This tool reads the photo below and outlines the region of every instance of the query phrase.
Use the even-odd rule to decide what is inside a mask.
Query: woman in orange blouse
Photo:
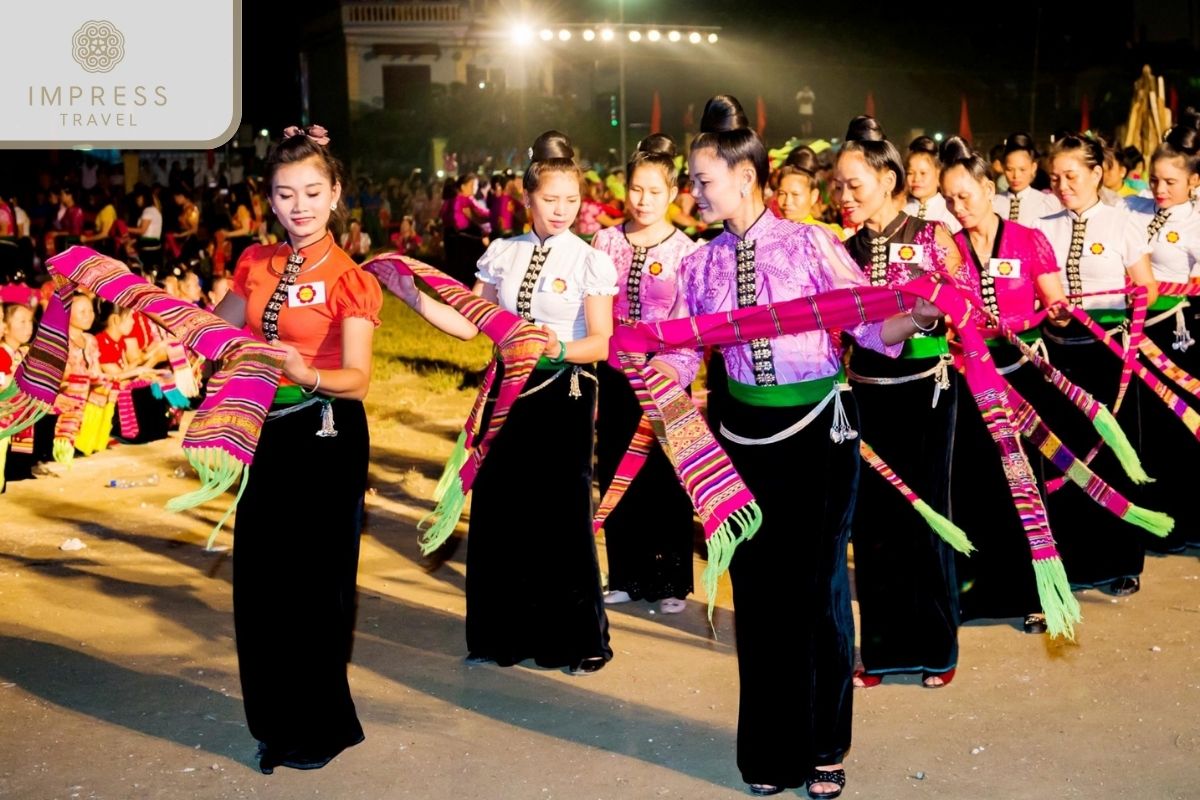
[[[267,162],[272,210],[288,234],[285,243],[249,246],[237,263],[232,289],[216,309],[217,315],[286,351],[284,375],[263,431],[236,516],[233,595],[236,638],[245,709],[250,732],[259,740],[260,769],[268,775],[279,765],[300,769],[319,768],[364,737],[349,691],[346,672],[353,636],[359,544],[367,476],[369,437],[362,401],[370,385],[372,341],[382,300],[379,284],[338,247],[328,227],[341,195],[340,165],[327,151],[328,136],[318,125],[305,129],[289,128]]]

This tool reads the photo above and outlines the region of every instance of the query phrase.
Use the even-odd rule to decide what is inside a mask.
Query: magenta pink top
[[[963,259],[963,266],[957,278],[987,304],[1000,317],[1017,319],[1027,317],[1034,312],[1037,299],[1036,285],[1038,276],[1059,272],[1054,250],[1042,232],[1011,221],[1000,220],[991,256],[986,260],[980,259],[971,247],[967,232],[963,230],[955,234],[954,238]],[[976,322],[991,331],[995,329],[985,325],[986,317],[980,312],[976,312]],[[990,285],[992,289],[984,291]]]

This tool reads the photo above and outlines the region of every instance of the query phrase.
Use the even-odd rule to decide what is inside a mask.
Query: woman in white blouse
[[[491,447],[472,488],[467,567],[467,663],[508,666],[529,658],[542,667],[564,667],[575,676],[598,671],[612,658],[592,526],[592,462],[596,392],[595,362],[607,358],[618,272],[609,256],[590,247],[569,230],[580,208],[580,173],[569,139],[552,130],[535,141],[523,183],[533,228],[527,235],[494,241],[479,261],[475,292],[551,333],[542,358]],[[455,311],[412,288],[404,299],[430,322],[453,336],[469,340],[478,330]],[[493,388],[498,391],[503,375],[498,375]]]
[[[1194,198],[1200,181],[1200,116],[1186,112],[1151,157],[1150,185],[1154,198],[1126,197],[1124,201],[1149,246],[1152,274],[1158,282],[1186,283],[1197,274],[1200,251],[1200,215]],[[1153,507],[1171,514],[1176,520],[1175,530],[1165,538],[1145,537],[1147,548],[1162,552],[1179,552],[1189,545],[1200,546],[1200,509],[1194,500],[1194,470],[1180,468],[1180,464],[1195,464],[1200,458],[1200,449],[1173,412],[1152,397],[1141,409],[1142,461],[1155,483],[1147,487],[1147,497]],[[1145,332],[1169,358],[1193,376],[1200,370],[1200,326],[1194,302],[1179,296],[1160,296],[1150,309]],[[1190,393],[1176,389],[1176,393],[1200,410],[1200,405]]]
[[[993,209],[1005,220],[1017,222],[1028,227],[1036,227],[1039,219],[1061,210],[1062,204],[1056,195],[1037,190],[1032,186],[1037,174],[1039,156],[1032,137],[1023,133],[1014,133],[1007,138],[1004,144],[1002,160],[1006,179],[1009,187],[1007,191],[997,193],[993,199]]]
[[[1102,292],[1076,300],[1094,321],[1110,331],[1124,324],[1127,316],[1126,282],[1148,287],[1151,303],[1158,293],[1149,262],[1145,231],[1123,210],[1102,203],[1099,198],[1104,158],[1102,143],[1082,136],[1065,136],[1051,150],[1051,184],[1063,210],[1041,219],[1037,225],[1052,245],[1068,297]],[[1048,510],[1071,585],[1081,587],[1101,586],[1120,596],[1139,590],[1145,550],[1139,531],[1092,502],[1079,487],[1069,483],[1048,497]],[[1043,333],[1052,362],[1075,383],[1109,407],[1115,402],[1122,362],[1077,320],[1062,328],[1045,326]],[[1078,410],[1045,409],[1043,415],[1050,426],[1076,455],[1083,458],[1099,440],[1093,428]],[[1091,463],[1096,472],[1128,497],[1135,490],[1107,448]],[[1117,417],[1136,444],[1139,400],[1143,394],[1134,380]]]

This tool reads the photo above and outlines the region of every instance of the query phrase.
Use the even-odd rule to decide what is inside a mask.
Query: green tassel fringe
[[[459,473],[466,462],[469,455],[466,445],[466,430],[459,434],[452,452],[446,463],[442,474],[434,490],[432,497],[436,502],[440,502],[453,481],[458,480]]]
[[[49,412],[51,406],[21,392],[13,380],[0,393],[0,419],[11,418],[7,426],[0,430],[0,440],[6,439],[32,426]]]
[[[418,530],[422,532],[419,543],[422,554],[429,555],[438,549],[450,538],[458,523],[465,506],[465,496],[461,481],[457,479],[450,482],[434,510],[418,523]],[[434,520],[427,530],[422,529],[431,518]]]
[[[1047,630],[1052,637],[1062,637],[1074,641],[1074,624],[1082,621],[1080,608],[1077,600],[1071,592],[1065,569],[1060,558],[1056,556],[1048,559],[1033,560],[1033,566],[1040,603],[1046,620]]]
[[[68,439],[59,437],[54,439],[53,446],[53,456],[55,461],[68,467],[69,468],[73,463],[75,450],[73,441]]]
[[[1126,521],[1142,528],[1157,537],[1165,537],[1172,531],[1175,525],[1175,521],[1169,514],[1146,509],[1131,503],[1128,509],[1122,518]]]
[[[205,546],[205,551],[213,552],[213,545],[218,534],[226,522],[236,509],[240,501],[248,483],[249,465],[244,465],[241,476],[239,488],[235,499],[211,531]]]
[[[245,472],[248,467],[224,450],[214,447],[185,448],[184,452],[190,463],[197,472],[201,481],[201,487],[194,491],[169,500],[166,507],[169,511],[179,512],[196,507],[219,496],[229,489]],[[243,489],[246,482],[243,478]]]
[[[762,512],[757,502],[753,502],[733,512],[713,533],[707,540],[708,560],[701,579],[708,601],[707,612],[711,627],[719,577],[728,570],[737,546],[755,535],[762,525]]]
[[[937,535],[946,543],[960,553],[969,554],[976,550],[963,530],[950,520],[934,510],[923,500],[918,499],[913,504],[915,509]]]
[[[1134,448],[1112,413],[1107,407],[1101,405],[1092,425],[1113,451],[1130,479],[1136,484],[1145,484],[1155,481],[1145,471]]]

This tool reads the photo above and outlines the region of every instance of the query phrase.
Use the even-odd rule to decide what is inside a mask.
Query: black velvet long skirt
[[[855,583],[861,623],[861,660],[867,675],[912,672],[942,673],[957,667],[958,590],[954,550],[944,543],[900,493],[871,468],[864,468],[852,529]],[[951,371],[951,388],[941,391],[936,406],[932,405],[935,383],[934,376],[896,385],[872,385],[851,381],[862,419],[861,438],[936,512],[949,516],[952,457],[959,377]],[[893,359],[856,347],[850,362],[851,371],[866,377],[889,378],[922,373],[936,364],[937,358]]]
[[[151,387],[141,387],[131,391],[130,396],[137,425],[136,435],[129,431],[122,430],[120,422],[120,414],[114,415],[114,434],[131,444],[145,443],[162,439],[168,435],[168,417],[170,413],[170,405],[165,398],[156,398]]]
[[[610,591],[626,591],[632,599],[656,600],[673,597],[684,598],[693,590],[693,507],[670,462],[656,441],[646,462],[604,524]],[[642,415],[642,409],[625,375],[605,363],[598,366],[599,390],[597,423],[596,470],[602,497],[608,490]]]
[[[1177,552],[1189,545],[1200,546],[1200,506],[1195,497],[1197,465],[1200,461],[1200,444],[1178,416],[1151,392],[1143,390],[1140,411],[1141,456],[1143,465],[1155,482],[1140,488],[1149,508],[1170,514],[1175,520],[1175,529],[1164,539],[1142,532],[1143,540],[1147,549],[1156,552]],[[1174,363],[1195,377],[1200,377],[1200,327],[1190,308],[1185,311],[1185,320],[1193,339],[1198,342],[1182,352],[1173,348],[1175,341],[1175,318],[1171,317],[1146,329],[1148,335]],[[1167,386],[1194,409],[1200,412],[1200,400],[1166,380]],[[1159,378],[1165,380],[1165,375],[1152,369]]]
[[[851,746],[854,629],[847,561],[847,547],[860,465],[856,440],[834,444],[829,435],[833,414],[832,404],[797,435],[770,445],[738,445],[718,433],[718,439],[761,507],[763,524],[755,536],[738,547],[731,564],[740,687],[737,762],[745,782],[790,787],[802,786],[814,767],[840,763]],[[723,423],[732,434],[761,439],[775,434],[807,416],[813,406],[770,408],[750,406],[729,397],[723,412]],[[857,410],[849,392],[841,395],[851,424],[857,426]]]
[[[958,410],[953,454],[952,519],[965,532],[976,549],[970,556],[956,553],[956,567],[959,586],[960,616],[962,620],[1020,617],[1041,612],[1030,548],[1010,491],[997,448],[974,402],[965,392]],[[1027,363],[1005,376],[1014,389],[1036,408],[1044,408],[1046,394],[1056,391],[1033,365]],[[1033,446],[1025,446],[1040,494],[1045,499],[1045,461]],[[990,349],[998,368],[1014,364],[1021,356],[1013,345],[1001,344]]]
[[[320,403],[266,423],[236,516],[233,582],[234,615],[240,677],[249,730],[275,757],[305,760],[328,758],[364,738],[347,682],[347,665],[351,656],[356,610],[356,582],[369,452],[369,435],[362,403],[337,399],[332,405],[338,436],[325,438],[314,436],[321,426]]]
[[[571,368],[570,364],[551,380],[554,370],[535,370],[526,384],[528,395],[516,401],[488,453],[473,486],[466,563],[466,634],[469,657],[490,659],[505,667],[530,658],[541,667],[572,667],[589,658],[612,659],[592,522],[592,467],[596,384],[589,366],[578,382],[582,397],[569,395]],[[494,381],[498,391],[503,372]]]
[[[1047,506],[1051,526],[1070,584],[1076,588],[1089,588],[1107,584],[1122,578],[1139,576],[1143,570],[1145,549],[1141,529],[1122,520],[1091,500],[1081,487],[1067,483],[1048,496]],[[1079,344],[1063,344],[1055,340],[1087,340],[1090,334],[1080,323],[1073,321],[1067,327],[1051,330],[1047,326],[1045,339],[1051,362],[1071,380],[1111,409],[1119,387],[1121,361],[1105,345],[1092,338]],[[1060,394],[1053,408],[1039,409],[1045,422],[1078,458],[1083,459],[1100,439],[1091,423]],[[1130,501],[1144,504],[1144,497],[1127,477],[1110,448],[1104,447],[1091,464],[1091,469]],[[1139,442],[1140,379],[1134,376],[1116,418],[1136,449]]]

